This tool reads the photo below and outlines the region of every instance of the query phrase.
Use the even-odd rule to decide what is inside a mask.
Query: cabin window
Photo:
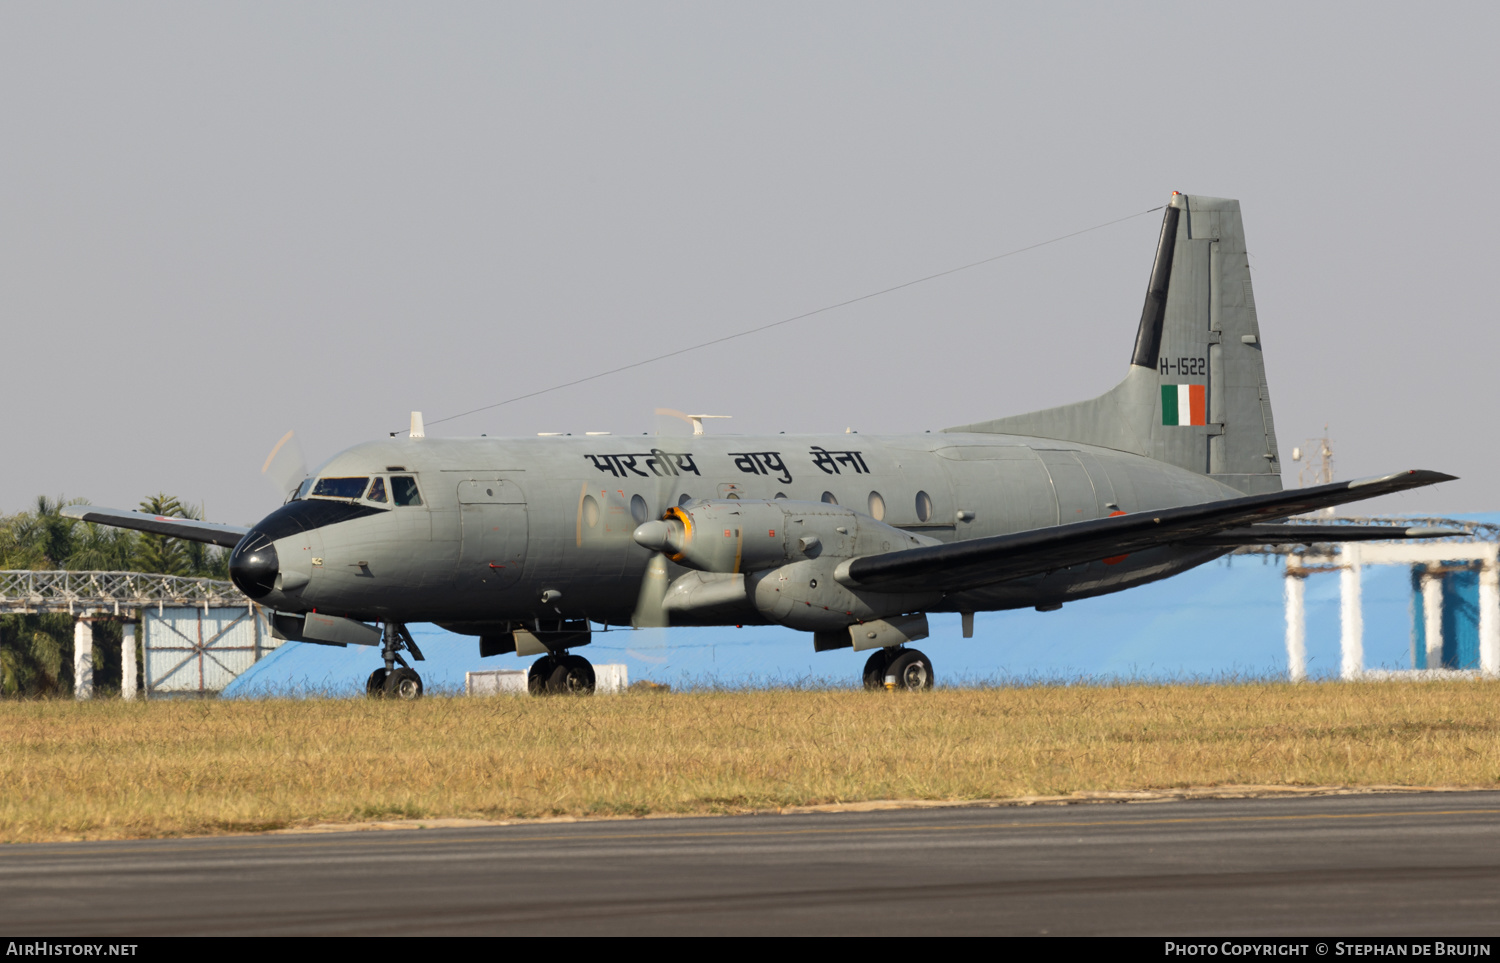
[[[391,495],[396,506],[421,506],[423,502],[418,490],[415,479],[410,476],[393,476],[390,480]]]
[[[677,503],[679,507],[686,507],[694,498],[689,494],[684,493],[679,498]]]
[[[829,491],[825,491],[821,497],[821,502],[836,506],[839,504],[835,495]]]
[[[599,519],[600,510],[597,500],[591,495],[586,495],[583,499],[581,509],[583,522],[588,527],[592,529],[596,526]]]
[[[645,500],[639,493],[632,496],[630,505],[632,517],[639,524],[643,523],[647,520],[648,514],[648,508]]]
[[[324,497],[354,500],[361,498],[369,482],[369,477],[360,477],[322,478],[318,479],[311,493],[312,497]]]
[[[774,497],[775,499],[780,500],[784,500],[789,497],[783,492],[777,492]]]
[[[879,521],[883,521],[885,513],[885,505],[884,500],[880,493],[873,491],[868,495],[868,507],[870,516]]]
[[[380,477],[375,477],[366,496],[367,500],[383,504],[387,501],[386,488],[384,479]]]
[[[916,516],[919,522],[927,522],[932,518],[933,512],[933,503],[930,495],[924,491],[919,491],[916,496],[915,504],[916,510]]]

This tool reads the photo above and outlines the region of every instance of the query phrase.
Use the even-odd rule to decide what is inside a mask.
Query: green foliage
[[[213,546],[82,522],[61,515],[62,508],[83,501],[39,496],[33,510],[0,517],[0,570],[129,571],[228,579],[228,552]],[[44,696],[72,691],[73,619],[65,615],[17,615],[0,617],[0,696]],[[104,645],[120,640],[116,626],[95,624],[96,685],[118,684],[118,664],[103,665]],[[142,511],[170,517],[202,518],[201,507],[183,504],[177,497],[159,493],[139,503]]]

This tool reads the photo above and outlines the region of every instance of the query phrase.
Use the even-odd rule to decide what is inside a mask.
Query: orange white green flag
[[[1162,400],[1162,425],[1206,425],[1206,385],[1164,384],[1161,386]]]

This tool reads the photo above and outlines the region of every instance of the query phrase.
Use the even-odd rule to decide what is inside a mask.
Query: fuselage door
[[[521,578],[525,561],[528,535],[527,509],[524,496],[515,481],[493,476],[476,475],[461,479],[458,485],[462,538],[458,572],[462,583],[481,584],[488,589],[502,589],[514,584]]]

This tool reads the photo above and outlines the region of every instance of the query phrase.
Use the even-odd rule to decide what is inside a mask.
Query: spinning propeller
[[[262,466],[261,474],[275,489],[283,504],[309,474],[301,446],[293,431],[288,431],[273,447]]]
[[[636,607],[632,617],[632,626],[636,628],[665,628],[671,623],[662,604],[671,581],[668,552],[664,543],[660,546],[647,545],[655,550],[643,577]],[[663,440],[671,438],[684,438],[703,433],[702,419],[729,417],[716,415],[690,415],[670,408],[656,408],[657,445],[670,453],[672,448],[685,448]],[[658,476],[656,497],[646,524],[665,525],[660,520],[669,509],[675,506],[681,494],[680,477],[674,470]]]

